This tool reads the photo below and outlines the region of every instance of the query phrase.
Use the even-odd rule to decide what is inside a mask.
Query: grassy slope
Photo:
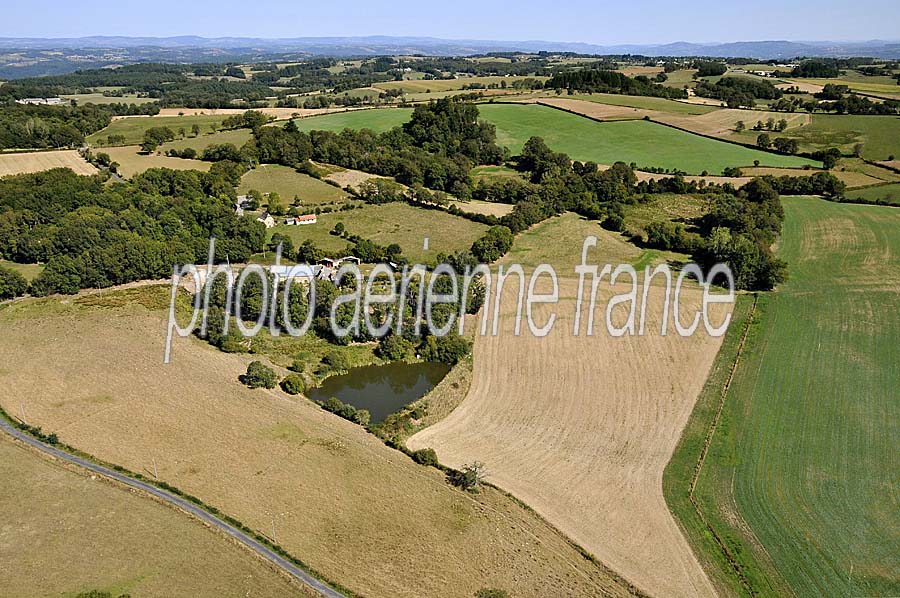
[[[412,110],[404,108],[363,110],[309,117],[295,120],[299,129],[304,131],[319,130],[325,130],[338,132],[346,128],[355,129],[369,128],[377,132],[386,131],[409,120]]]
[[[568,153],[573,159],[588,160],[609,164],[617,161],[634,162],[641,166],[654,166],[680,169],[692,174],[698,174],[704,170],[716,173],[728,166],[747,166],[757,159],[764,165],[781,166],[802,166],[806,161],[798,157],[774,155],[705,138],[653,123],[638,121],[600,123],[578,116],[541,106],[485,105],[479,106],[482,118],[495,124],[497,128],[498,143],[506,145],[514,152],[518,152],[530,136],[542,136],[552,149]]]
[[[228,116],[216,115],[195,115],[197,116],[147,117],[131,117],[114,120],[109,126],[87,137],[86,142],[94,144],[102,143],[106,141],[107,136],[116,134],[125,136],[125,144],[138,144],[142,142],[144,133],[147,129],[154,127],[170,127],[177,135],[179,128],[183,127],[189,134],[194,123],[199,125],[202,133],[210,133],[210,125],[214,124],[218,126]]]
[[[327,252],[341,253],[349,242],[329,233],[337,222],[342,222],[350,233],[359,235],[384,245],[396,242],[401,246],[404,256],[413,261],[432,260],[440,253],[449,253],[468,248],[488,227],[441,211],[419,208],[397,202],[378,206],[372,205],[353,210],[319,215],[317,223],[312,225],[292,226],[281,225],[269,230],[289,235],[297,247],[304,239],[310,239]],[[429,250],[423,250],[423,237],[429,237]]]
[[[257,168],[246,173],[242,178],[237,193],[244,194],[252,188],[264,193],[277,192],[285,205],[289,205],[296,194],[301,200],[301,207],[342,201],[347,198],[347,193],[340,189],[302,173],[298,173],[294,169],[278,165],[262,165]]]
[[[900,322],[896,309],[900,247],[900,212],[889,208],[835,204],[809,198],[787,198],[784,240],[779,253],[791,264],[791,280],[775,294],[764,298],[730,391],[696,491],[706,515],[740,561],[755,590],[764,596],[781,594],[782,578],[798,596],[845,595],[896,595],[900,590],[900,527],[898,519],[896,430],[900,424],[895,390],[900,382],[898,334]],[[696,521],[681,519],[697,542]]]
[[[320,572],[367,596],[436,596],[471,597],[479,587],[501,587],[523,595],[622,595],[626,590],[600,566],[591,562],[531,512],[493,489],[472,495],[449,487],[440,471],[420,466],[358,427],[324,411],[301,398],[289,398],[280,391],[247,390],[236,380],[252,357],[222,354],[194,338],[178,339],[170,365],[162,364],[167,288],[147,287],[124,292],[107,292],[66,300],[28,300],[0,308],[0,352],[17,351],[22,364],[0,370],[0,382],[17,397],[0,396],[3,406],[13,412],[22,403],[34,424],[59,433],[62,440],[98,457],[146,473],[155,457],[160,478],[236,517],[252,528],[270,535],[275,514],[278,543]],[[108,376],[109,372],[128,372],[128,376]]]
[[[0,266],[19,272],[23,276],[29,281],[33,280],[43,270],[44,266],[40,264],[21,264],[2,259],[0,259]]]
[[[84,474],[80,469],[67,469],[40,456],[4,435],[0,435],[0,499],[4,512],[4,524],[0,529],[0,554],[5,572],[0,578],[0,595],[21,597],[70,595],[95,590],[149,597],[163,597],[177,594],[209,598],[227,595],[278,596],[312,596],[300,587],[288,582],[251,553],[232,544],[229,540],[185,515],[150,499]],[[98,396],[95,408],[102,407],[104,400]]]
[[[847,192],[846,196],[850,198],[860,198],[874,201],[885,199],[893,204],[900,204],[900,183],[885,185],[864,188]]]

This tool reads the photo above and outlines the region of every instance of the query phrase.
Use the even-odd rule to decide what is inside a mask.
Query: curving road
[[[337,591],[315,578],[242,531],[227,523],[185,499],[162,489],[43,443],[9,424],[6,420],[0,419],[0,429],[17,439],[45,453],[121,483],[148,493],[160,499],[172,504],[220,530],[263,557],[302,583],[312,588],[323,596],[330,598],[345,598],[344,594]]]

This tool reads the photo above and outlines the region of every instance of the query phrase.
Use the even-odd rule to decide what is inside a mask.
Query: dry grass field
[[[296,195],[301,201],[301,207],[306,207],[337,202],[341,203],[349,197],[345,191],[290,168],[281,165],[263,164],[243,175],[237,192],[244,195],[251,189],[266,193],[277,192],[285,205],[290,205]]]
[[[660,256],[648,255],[593,223],[568,214],[541,224],[519,237],[504,261],[530,267],[539,263],[551,263],[561,275],[560,305],[537,307],[541,323],[550,306],[559,316],[550,335],[537,339],[525,329],[520,337],[512,335],[513,294],[504,293],[500,335],[475,338],[473,379],[466,399],[446,419],[414,435],[408,442],[410,448],[434,447],[443,463],[456,467],[477,460],[486,464],[488,479],[521,499],[586,549],[644,591],[661,596],[713,596],[712,587],[667,508],[662,493],[661,478],[721,342],[704,334],[685,339],[674,333],[670,319],[668,336],[659,335],[663,297],[660,287],[649,292],[647,333],[644,337],[613,338],[606,333],[604,305],[611,292],[606,281],[599,292],[595,336],[572,335],[577,279],[572,278],[584,234],[596,234],[599,243],[591,258],[602,263],[640,263]],[[695,288],[684,294],[682,305],[697,306],[700,293]]]
[[[783,119],[788,120],[788,130],[807,125],[811,122],[811,115],[804,113],[783,113],[752,110],[754,111],[735,109],[720,109],[705,114],[688,116],[680,115],[665,115],[656,119],[662,122],[704,135],[727,137],[731,135],[737,122],[742,120],[748,129],[761,120],[764,124],[770,117],[777,121]]]
[[[0,397],[3,407],[14,413],[24,407],[30,422],[57,433],[63,441],[106,460],[146,474],[156,460],[159,477],[265,533],[316,570],[356,592],[367,596],[470,598],[481,587],[504,588],[518,596],[571,596],[626,595],[629,589],[598,564],[585,558],[552,527],[504,494],[491,488],[474,495],[451,488],[437,469],[421,467],[355,425],[326,412],[303,399],[291,399],[278,391],[248,390],[236,380],[251,358],[221,353],[194,338],[176,340],[172,364],[163,365],[165,287],[146,287],[126,292],[102,293],[74,298],[23,301],[0,308],[0,363],[7,364],[0,372],[0,384],[11,391]]]
[[[459,208],[460,210],[471,213],[496,216],[498,218],[508,214],[513,210],[514,206],[510,204],[506,204],[500,203],[475,200],[471,200],[466,202],[456,202],[452,204]]]
[[[9,175],[30,173],[48,170],[55,168],[68,168],[80,175],[91,175],[97,173],[97,169],[81,157],[77,150],[60,150],[58,151],[14,153],[0,153],[0,177]]]
[[[632,120],[641,119],[645,116],[655,117],[664,113],[654,110],[609,104],[586,100],[552,97],[529,100],[528,103],[536,103],[550,106],[570,111],[599,120]]]
[[[0,577],[0,595],[17,597],[64,596],[95,590],[145,597],[165,597],[177,594],[197,597],[244,596],[313,596],[305,587],[288,581],[258,557],[184,514],[144,496],[42,456],[3,434],[0,438],[0,502],[4,515],[0,530],[0,559],[5,573]]]
[[[167,168],[175,170],[197,170],[208,171],[212,163],[199,160],[190,160],[160,155],[155,153],[147,155],[139,153],[139,146],[123,146],[115,147],[98,148],[97,153],[107,153],[113,161],[119,163],[118,173],[125,178],[129,178],[150,168]]]

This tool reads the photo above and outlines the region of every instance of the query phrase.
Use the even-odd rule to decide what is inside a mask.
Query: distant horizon
[[[886,43],[900,43],[900,33],[897,37],[843,38],[833,37],[809,39],[782,37],[753,38],[722,40],[696,40],[688,38],[681,38],[664,41],[635,41],[613,42],[587,41],[578,39],[522,38],[488,37],[457,37],[451,36],[371,33],[367,34],[272,36],[248,35],[208,35],[187,33],[166,35],[120,34],[101,33],[78,35],[0,35],[0,41],[48,41],[65,40],[74,41],[96,39],[121,39],[174,40],[188,38],[202,39],[206,41],[227,40],[239,40],[275,42],[301,40],[355,40],[379,38],[389,40],[422,40],[450,42],[527,43],[568,44],[576,44],[598,46],[665,46],[679,44],[704,45],[715,45],[769,43],[823,44],[830,43],[855,44]]]
[[[761,0],[753,5],[723,5],[712,0],[696,0],[674,11],[665,0],[641,0],[603,5],[577,0],[553,8],[535,0],[521,0],[512,11],[508,4],[478,0],[458,0],[452,6],[430,5],[410,0],[398,0],[388,6],[353,0],[340,4],[340,9],[324,3],[300,3],[281,0],[257,0],[251,5],[233,0],[182,2],[158,0],[152,5],[112,5],[98,0],[84,0],[78,3],[49,0],[37,9],[27,3],[14,3],[4,8],[4,21],[0,25],[0,38],[68,39],[99,36],[146,37],[179,37],[183,36],[282,39],[318,37],[365,37],[375,31],[384,36],[417,36],[449,40],[546,41],[600,45],[667,44],[687,39],[704,40],[702,44],[723,43],[712,39],[861,41],[900,39],[900,4],[893,0],[860,0],[851,4],[836,0],[823,0],[815,5],[798,0]],[[674,40],[651,42],[634,40]]]

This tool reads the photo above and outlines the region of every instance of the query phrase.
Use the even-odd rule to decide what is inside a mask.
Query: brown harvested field
[[[751,110],[729,109],[722,109],[699,115],[687,115],[665,114],[654,118],[658,121],[690,131],[710,136],[727,137],[734,132],[734,127],[738,121],[743,121],[748,128],[752,127],[759,121],[766,122],[770,117],[777,121],[783,119],[788,120],[788,129],[808,125],[811,121],[810,115],[805,113],[785,113]]]
[[[663,68],[656,66],[627,66],[616,70],[630,77],[634,77],[639,75],[650,76],[663,72]]]
[[[490,489],[474,495],[451,488],[438,470],[420,466],[360,428],[302,399],[289,398],[279,391],[249,390],[236,380],[252,357],[222,353],[194,338],[177,339],[170,365],[163,365],[167,288],[145,287],[123,292],[23,301],[0,308],[0,363],[17,365],[0,369],[0,384],[11,392],[0,395],[0,405],[12,412],[25,408],[29,421],[72,445],[102,459],[147,474],[155,458],[160,478],[270,536],[274,514],[277,542],[318,571],[361,595],[403,597],[438,596],[469,598],[481,587],[504,588],[518,596],[570,596],[625,595],[629,590],[597,563],[587,560],[555,530],[503,493]]]
[[[635,108],[573,99],[555,98],[542,98],[524,101],[521,103],[535,103],[563,109],[592,118],[602,120],[623,120],[640,119],[647,115],[653,118],[666,114],[660,111]]]
[[[490,202],[475,200],[464,202],[455,202],[451,205],[454,205],[464,212],[501,217],[510,213],[514,207],[513,205],[494,202]]]
[[[611,293],[607,278],[599,290],[595,336],[572,335],[577,279],[561,279],[560,304],[539,309],[541,324],[551,307],[559,316],[550,335],[537,339],[525,329],[520,337],[512,335],[513,294],[504,293],[500,335],[475,338],[473,379],[467,397],[446,419],[414,435],[407,443],[411,449],[434,447],[442,463],[456,467],[478,460],[485,464],[489,480],[522,500],[602,561],[644,591],[657,596],[714,596],[714,590],[665,504],[661,477],[690,414],[721,342],[703,333],[685,339],[676,334],[670,318],[667,337],[659,334],[664,292],[655,285],[649,294],[646,336],[612,338],[606,331],[604,306]],[[698,307],[701,293],[695,288],[683,292],[682,309]],[[548,257],[529,256],[528,264],[544,260],[555,264],[556,247],[547,247]],[[630,256],[610,256],[615,263]],[[581,252],[573,245],[569,257]]]
[[[896,169],[900,170],[900,160],[894,160],[890,161],[882,161],[878,163],[880,164],[887,167]]]
[[[96,168],[82,157],[77,150],[60,150],[56,151],[12,153],[0,153],[0,177],[9,175],[39,172],[56,168],[68,168],[80,175],[92,175],[98,172]]]
[[[199,160],[184,159],[160,155],[155,153],[147,155],[139,153],[139,146],[123,146],[119,147],[109,147],[98,149],[98,153],[108,153],[113,161],[119,163],[118,173],[124,177],[129,178],[150,168],[167,168],[175,170],[195,170],[208,171],[212,163]]]
[[[496,337],[478,336],[475,343],[473,381],[466,399],[445,420],[416,434],[407,443],[411,449],[434,447],[442,463],[456,467],[478,460],[485,464],[489,480],[518,497],[606,564],[644,591],[657,596],[713,596],[714,590],[667,508],[662,492],[662,473],[678,441],[721,342],[706,336],[683,339],[670,330],[668,337],[659,336],[660,296],[655,303],[647,309],[658,331],[643,337],[613,339],[604,332],[591,337],[572,335],[574,299],[559,304],[557,324],[548,337],[512,336],[509,317],[504,319],[504,331]],[[562,291],[573,298],[577,282],[563,280]],[[699,293],[693,292],[683,305],[698,305]],[[513,314],[514,302],[505,301],[504,314]]]
[[[324,180],[329,180],[338,183],[342,189],[349,187],[352,189],[358,189],[360,184],[372,179],[379,178],[388,178],[376,175],[357,170],[349,169],[342,169],[330,173],[323,177]]]
[[[714,106],[719,107],[723,106],[723,102],[720,100],[693,95],[693,91],[689,89],[689,98],[685,99],[681,99],[673,100],[682,103],[701,105]]]
[[[4,434],[0,434],[0,500],[5,518],[0,526],[0,558],[5,572],[0,578],[0,595],[24,597],[72,595],[93,590],[144,597],[164,597],[179,594],[199,597],[240,596],[313,596],[311,591],[288,580],[251,552],[233,543],[230,539],[183,514],[148,497],[39,454]]]
[[[774,85],[776,87],[783,90],[795,87],[803,93],[813,94],[821,92],[825,88],[821,85],[811,83],[800,80],[785,80],[786,82]]]

